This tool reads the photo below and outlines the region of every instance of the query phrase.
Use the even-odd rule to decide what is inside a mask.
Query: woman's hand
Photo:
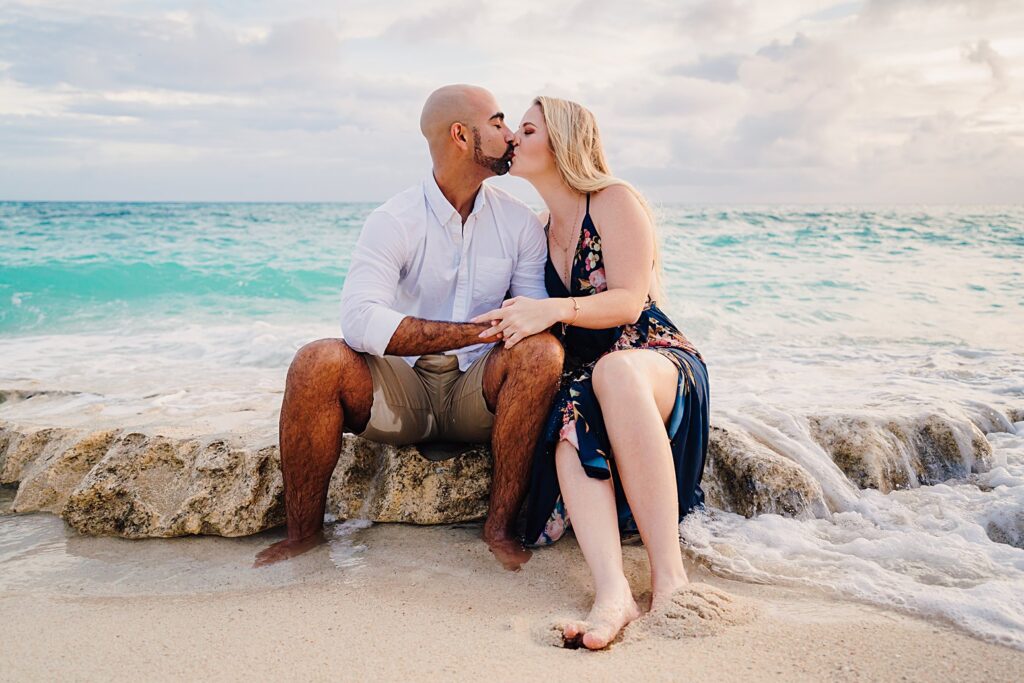
[[[522,339],[546,330],[562,319],[566,300],[560,298],[536,299],[521,296],[505,300],[500,308],[482,314],[469,321],[475,323],[490,323],[492,327],[479,334],[481,338],[494,336],[500,334],[505,341],[506,348],[511,348]]]

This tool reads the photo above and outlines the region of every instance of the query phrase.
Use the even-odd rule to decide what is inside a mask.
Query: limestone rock
[[[890,430],[882,428],[866,417],[835,416],[811,416],[808,421],[812,438],[825,450],[847,478],[859,488],[874,488],[886,493],[894,489],[906,488],[916,481],[915,469],[907,459],[907,453],[902,440]]]
[[[37,456],[22,467],[20,484],[11,510],[15,512],[30,510],[48,511],[59,514],[65,505],[71,492],[107,452],[117,432],[112,430],[89,433],[67,432],[58,434],[56,430],[46,430],[49,438]]]
[[[283,488],[277,446],[216,437],[179,439],[133,431],[93,431],[66,429],[25,429],[0,422],[0,485],[21,482],[11,508],[13,512],[52,511],[82,533],[137,538],[208,534],[232,536],[251,534],[284,523]],[[348,436],[329,485],[327,510],[339,518],[423,524],[450,523],[481,519],[486,513],[490,484],[491,458],[487,447],[459,447],[454,458],[437,457],[437,444],[396,448]],[[855,485],[883,490],[960,478],[989,469],[992,449],[979,430],[969,422],[938,415],[887,420],[850,415],[808,418],[811,433]],[[739,428],[712,427],[703,485],[708,506],[751,516],[766,513],[805,517],[828,514],[821,485],[801,465],[761,443]],[[993,529],[991,535],[1008,535],[1007,529]]]
[[[59,449],[61,443],[71,434],[70,430],[51,428],[25,432],[4,428],[4,435],[0,441],[0,484],[9,484],[21,481],[25,470],[32,463],[47,449]]]
[[[991,467],[993,453],[991,446],[980,430],[971,423],[954,421],[933,415],[915,423],[903,433],[909,433],[910,443],[921,463],[923,471],[920,477],[921,484],[939,483],[950,479],[964,479],[971,473],[987,472]]]
[[[237,536],[255,533],[284,523],[283,487],[277,446],[249,447],[219,439],[175,439],[136,432],[88,431],[62,429],[20,430],[11,425],[0,425],[0,463],[8,483],[20,483],[11,512],[51,511],[58,514],[80,533],[138,538],[205,534]],[[459,448],[457,457],[436,461],[423,456],[431,448],[396,448],[348,436],[329,488],[328,510],[340,518],[367,518],[374,521],[431,524],[481,519],[486,512],[490,483],[490,452],[486,447]]]
[[[489,448],[484,446],[468,447],[449,459],[433,460],[426,458],[416,446],[395,447],[347,437],[329,487],[328,508],[340,519],[365,518],[380,522],[400,522],[420,524],[438,524],[481,519],[486,515],[491,477],[491,460]]]
[[[236,536],[252,534],[283,522],[282,487],[278,455],[275,447],[252,449],[231,446],[224,441],[175,440],[138,433],[125,433],[114,439],[109,449],[71,493],[60,514],[72,527],[83,533],[131,538],[179,536],[193,534]]]
[[[874,488],[886,493],[894,489],[966,478],[969,474],[987,471],[991,467],[992,447],[979,429],[971,422],[932,415],[913,418],[883,419],[871,416],[843,416],[813,416],[808,419],[811,435],[852,482],[860,488]]]
[[[1002,515],[988,521],[985,530],[987,535],[992,541],[1009,545],[1024,550],[1024,510],[1019,509],[1008,514]]]
[[[712,426],[709,440],[708,457],[702,482],[707,505],[751,517],[764,512],[799,517],[823,514],[827,508],[821,488],[802,467],[743,434]]]

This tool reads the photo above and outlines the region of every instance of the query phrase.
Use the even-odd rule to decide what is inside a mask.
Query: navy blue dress
[[[569,326],[563,335],[558,325],[553,331],[560,337],[566,352],[566,362],[559,391],[534,455],[525,520],[524,543],[535,546],[547,545],[559,539],[570,526],[558,483],[554,456],[556,444],[564,438],[577,448],[581,464],[588,476],[602,479],[613,478],[620,530],[624,534],[636,533],[636,527],[616,470],[614,457],[591,378],[596,361],[609,352],[628,349],[648,349],[663,354],[678,368],[678,383],[674,406],[667,427],[675,469],[680,519],[694,508],[703,504],[704,497],[700,485],[708,444],[709,385],[705,363],[697,350],[649,297],[636,324],[598,330]],[[550,297],[584,297],[607,290],[600,237],[589,213],[590,198],[588,193],[587,208],[572,264],[569,291],[561,280],[549,257],[545,271],[546,288]]]

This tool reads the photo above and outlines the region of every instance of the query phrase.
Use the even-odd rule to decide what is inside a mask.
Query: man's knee
[[[312,401],[318,403],[324,400],[339,400],[345,412],[346,426],[355,430],[366,422],[372,402],[373,383],[368,364],[361,354],[353,350],[341,339],[319,339],[306,344],[297,351],[289,369],[286,382],[286,401]]]
[[[342,339],[331,339],[320,339],[303,345],[295,354],[290,367],[290,372],[319,372],[330,370],[339,369],[345,365],[355,353]]]
[[[521,389],[534,393],[552,393],[557,387],[564,361],[564,351],[560,342],[550,333],[544,332],[525,338],[508,350],[501,342],[488,359],[483,378],[483,393],[489,409],[494,411],[498,401],[499,394],[509,380],[513,379]],[[526,380],[526,387],[522,384]]]
[[[532,372],[539,372],[544,374],[558,376],[562,369],[564,358],[564,350],[562,345],[550,332],[542,332],[526,338],[516,344],[511,350],[510,354],[518,365],[528,368]]]
[[[314,341],[306,344],[297,351],[289,369],[286,382],[289,387],[302,387],[319,391],[319,389],[360,394],[365,393],[364,387],[372,384],[368,365],[359,353],[350,348],[342,339],[333,339],[328,338]]]

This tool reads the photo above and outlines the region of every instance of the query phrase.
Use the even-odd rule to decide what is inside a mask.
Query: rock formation
[[[204,534],[235,536],[253,534],[284,522],[283,491],[277,446],[246,443],[240,437],[176,439],[130,430],[28,429],[0,422],[0,485],[18,485],[11,512],[48,511],[59,515],[80,533],[138,538]],[[328,511],[339,517],[422,524],[448,523],[480,519],[485,514],[490,483],[490,452],[483,446],[456,448],[454,458],[438,445],[394,447],[348,437],[328,489]],[[809,416],[806,432],[855,487],[888,490],[966,477],[988,468],[992,450],[983,434],[970,422],[937,415],[896,420],[859,416]],[[734,427],[713,427],[703,485],[708,505],[749,516],[770,512],[787,516],[821,516],[829,510],[820,485],[799,463]]]

